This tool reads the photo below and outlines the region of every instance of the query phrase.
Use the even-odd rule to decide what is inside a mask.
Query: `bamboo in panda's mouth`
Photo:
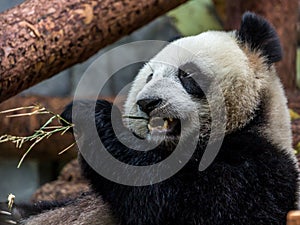
[[[139,119],[148,120],[149,118],[139,116],[127,115],[123,115],[122,118],[135,119]]]

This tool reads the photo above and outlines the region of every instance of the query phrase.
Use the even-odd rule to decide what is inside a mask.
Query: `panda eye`
[[[209,86],[210,82],[208,78],[201,70],[197,68],[197,66],[191,63],[185,65],[178,69],[178,77],[183,87],[187,92],[188,93],[199,98],[203,98],[205,96],[205,92]]]
[[[153,73],[151,73],[147,78],[146,83],[147,83],[152,79],[153,75]]]
[[[179,69],[178,72],[178,76],[180,79],[185,78],[191,77],[194,73],[192,71]]]

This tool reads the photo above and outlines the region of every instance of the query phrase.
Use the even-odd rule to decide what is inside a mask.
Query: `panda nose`
[[[142,99],[137,101],[137,104],[142,111],[148,114],[160,105],[162,101],[162,99]]]

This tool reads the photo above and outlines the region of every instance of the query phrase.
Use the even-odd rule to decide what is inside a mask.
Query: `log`
[[[289,108],[290,108],[297,113],[300,114],[300,91],[296,91],[292,92],[287,92],[288,102]],[[296,119],[292,121],[293,140],[293,146],[296,147],[300,141],[300,119]],[[299,161],[300,163],[300,155],[298,155]]]
[[[81,192],[86,192],[90,190],[89,187],[88,182],[82,175],[79,163],[77,159],[72,160],[72,161],[65,165],[57,179],[57,180],[47,183],[42,186],[37,190],[35,192],[31,198],[32,202],[43,201],[51,201],[55,200],[57,201],[67,199],[71,199],[80,196]]]
[[[0,14],[0,89],[0,102],[1,102],[39,82],[50,77],[67,68],[73,65],[84,61],[94,54],[100,49],[126,35],[175,7],[187,1],[183,0],[170,1],[166,0],[86,0],[28,0],[23,3],[5,12]]]
[[[299,114],[300,114],[300,91],[294,91],[292,92],[287,92],[288,104],[289,108],[293,109],[293,110]]]
[[[287,223],[285,224],[290,225],[300,225],[300,211],[296,210],[292,211],[290,211],[287,216]]]

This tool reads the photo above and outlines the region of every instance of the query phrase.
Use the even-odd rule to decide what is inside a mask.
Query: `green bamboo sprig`
[[[53,112],[48,110],[44,107],[40,105],[34,105],[32,106],[22,107],[1,111],[0,114],[16,112],[27,109],[32,110],[31,112],[23,113],[19,113],[11,115],[7,115],[6,117],[13,117],[30,116],[35,115],[46,114],[53,115],[37,130],[35,130],[33,134],[29,136],[16,136],[7,134],[0,136],[0,143],[11,142],[15,144],[16,148],[21,148],[25,142],[29,142],[31,143],[29,147],[23,155],[19,162],[17,167],[20,168],[21,165],[26,157],[35,145],[36,145],[43,140],[47,139],[56,133],[60,133],[61,135],[65,134],[68,130],[74,126],[73,124],[67,121],[58,114],[53,113]],[[62,125],[51,125],[55,119],[59,122],[63,121],[66,124]],[[75,145],[75,142],[74,142],[59,153],[60,155]]]

